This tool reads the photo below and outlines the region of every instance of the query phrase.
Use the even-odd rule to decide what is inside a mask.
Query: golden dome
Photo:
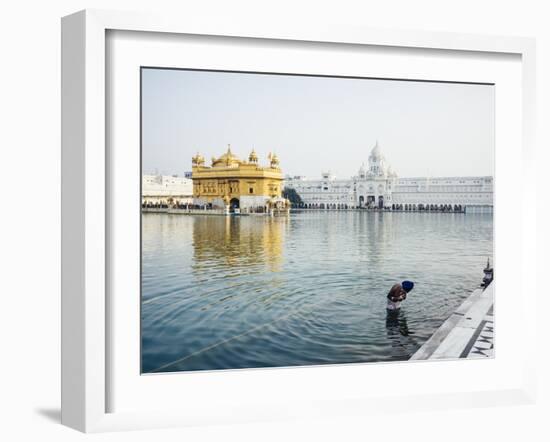
[[[253,148],[249,156],[249,162],[253,163],[257,163],[258,161],[258,157],[254,149]]]
[[[192,157],[192,164],[195,166],[200,166],[204,165],[205,160],[204,157],[197,152],[197,154],[196,155]]]
[[[279,160],[276,154],[270,154],[268,158],[270,159],[270,161],[271,167],[275,168],[279,166]]]
[[[230,145],[228,145],[227,151],[223,155],[218,158],[212,158],[212,167],[228,167],[241,164],[243,162],[231,152]]]

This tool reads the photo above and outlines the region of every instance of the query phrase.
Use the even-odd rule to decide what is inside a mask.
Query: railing
[[[465,213],[465,206],[448,204],[446,205],[431,205],[427,206],[423,205],[403,204],[394,204],[396,205],[381,207],[368,207],[364,206],[340,207],[332,205],[327,205],[323,206],[317,205],[313,207],[301,207],[296,205],[291,208],[294,211],[368,211],[387,212],[414,212],[437,213]]]
[[[196,214],[205,215],[209,214],[214,215],[225,215],[226,213],[225,209],[203,208],[197,208],[181,207],[183,208],[162,206],[160,207],[142,207],[142,213],[157,213],[180,214]]]

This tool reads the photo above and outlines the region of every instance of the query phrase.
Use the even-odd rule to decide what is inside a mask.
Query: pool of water
[[[337,212],[312,211],[291,214],[287,217],[142,214],[142,372],[163,372],[406,360],[481,282],[484,267],[493,250],[493,214]],[[404,279],[414,280],[415,286],[397,316],[387,316],[385,308],[388,288]]]

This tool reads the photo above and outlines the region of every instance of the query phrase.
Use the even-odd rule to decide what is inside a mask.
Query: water
[[[142,372],[158,372],[406,360],[418,349],[464,299],[480,284],[487,258],[493,256],[492,214],[336,212],[318,212],[293,213],[287,217],[240,217],[142,214]],[[386,315],[386,296],[391,285],[404,279],[414,280],[415,286],[396,317]]]

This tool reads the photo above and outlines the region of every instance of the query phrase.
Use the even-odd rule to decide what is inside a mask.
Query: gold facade
[[[282,194],[283,174],[279,166],[279,161],[276,155],[268,154],[269,164],[265,167],[258,164],[258,157],[254,150],[250,153],[248,161],[244,161],[235,156],[229,146],[225,154],[217,158],[212,158],[211,166],[206,166],[204,158],[199,153],[192,158],[193,198],[208,203],[216,203],[222,200],[225,205],[238,205],[243,197],[265,197],[266,201],[270,199],[280,199]]]

